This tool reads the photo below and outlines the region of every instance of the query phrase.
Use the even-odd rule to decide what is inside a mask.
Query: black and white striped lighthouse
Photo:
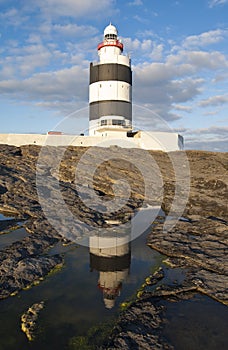
[[[117,28],[110,23],[105,29],[103,42],[98,45],[99,62],[90,64],[89,106],[90,112],[89,135],[94,136],[116,136],[120,133],[123,134],[132,129],[132,75],[130,58],[122,54],[123,50],[123,45],[118,39]]]

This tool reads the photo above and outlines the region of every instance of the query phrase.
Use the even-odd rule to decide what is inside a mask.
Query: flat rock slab
[[[34,340],[35,336],[36,324],[40,311],[42,310],[44,306],[44,302],[42,301],[38,303],[35,303],[29,307],[29,308],[21,317],[21,329],[26,335],[29,341],[30,341]]]
[[[165,339],[162,335],[162,329],[164,321],[164,307],[160,304],[158,299],[151,297],[146,297],[130,305],[128,309],[120,315],[117,325],[113,330],[109,342],[105,348],[107,350],[137,349],[142,350],[149,350],[153,349],[158,350],[162,349],[167,350],[173,349],[173,347],[167,343]]]
[[[53,244],[59,240],[53,238],[42,236],[38,236],[36,237],[25,237],[22,241],[16,242],[2,251],[0,251],[0,299],[2,299],[15,294],[22,289],[27,288],[35,282],[37,282],[42,279],[53,269],[57,266],[60,266],[63,262],[62,256],[58,255],[51,256],[45,255],[45,251]]]
[[[186,268],[188,279],[197,290],[210,296],[220,301],[225,304],[228,304],[228,264],[227,260],[228,246],[228,234],[227,225],[225,220],[217,220],[209,218],[201,218],[200,220],[191,222],[179,221],[174,228],[167,232],[163,230],[163,224],[160,224],[155,227],[148,237],[148,245],[154,249],[170,257],[167,261],[170,266],[177,267]]]

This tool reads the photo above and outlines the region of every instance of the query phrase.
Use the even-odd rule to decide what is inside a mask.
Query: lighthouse
[[[115,145],[125,148],[139,148],[147,150],[157,150],[168,152],[182,150],[184,146],[184,141],[182,136],[172,131],[162,131],[162,129],[167,129],[167,122],[164,123],[164,128],[152,130],[136,130],[132,125],[132,78],[131,61],[129,56],[123,54],[123,44],[119,39],[116,27],[110,23],[104,30],[103,41],[97,45],[98,57],[98,62],[91,62],[90,67],[89,96],[89,137],[83,133],[79,135],[70,134],[55,130],[46,134],[0,134],[0,144],[7,144],[17,146],[34,144],[42,146],[49,144],[52,146],[66,146],[70,145],[80,147],[109,147]],[[140,112],[145,120],[145,112],[149,113],[151,124],[157,126],[156,117],[160,124],[162,120],[158,115],[144,106],[135,116],[140,120]],[[73,127],[70,121],[70,125],[63,127],[68,130]],[[63,122],[66,123],[66,117]]]
[[[95,270],[99,272],[98,288],[99,288],[103,295],[103,300],[106,308],[110,309],[114,307],[116,298],[120,295],[123,282],[127,280],[129,274],[131,259],[131,254],[129,240],[130,239],[129,232],[121,232],[118,230],[117,232],[113,231],[113,233],[106,236],[97,234],[89,237],[90,255],[90,265],[91,271]]]
[[[126,135],[132,128],[132,77],[131,62],[129,57],[123,54],[123,45],[118,38],[118,33],[116,27],[110,23],[105,29],[103,40],[97,47],[99,59],[98,62],[90,64],[89,104],[89,136],[106,136],[117,137]]]

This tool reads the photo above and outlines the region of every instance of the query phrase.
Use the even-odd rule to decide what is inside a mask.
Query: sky
[[[171,130],[179,133],[184,136],[186,148],[214,151],[228,151],[228,82],[227,37],[228,0],[86,0],[0,0],[0,133],[45,133],[50,130],[58,130],[64,127],[64,120],[72,117],[71,131],[76,134],[84,132],[88,129],[88,99],[89,67],[90,61],[98,61],[97,44],[102,41],[104,28],[111,22],[117,27],[120,38],[124,45],[124,53],[131,56],[133,75],[133,105],[139,106],[134,116],[135,127],[144,130],[153,130],[158,119]]]

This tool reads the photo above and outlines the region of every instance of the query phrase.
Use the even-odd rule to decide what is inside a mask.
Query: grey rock
[[[158,299],[150,297],[146,297],[141,299],[130,305],[128,309],[120,315],[117,324],[113,330],[108,343],[105,348],[110,350],[119,349],[141,349],[139,350],[148,349],[153,349],[157,350],[166,349],[174,349],[171,345],[167,343],[166,339],[162,335],[162,329],[164,321],[164,307],[160,305]]]
[[[165,232],[162,224],[157,225],[148,237],[148,245],[162,253],[170,257],[169,262],[172,267],[177,267],[186,268],[187,272],[187,278],[189,282],[191,281],[192,288],[196,288],[196,290],[206,294],[225,304],[228,304],[228,264],[227,260],[228,246],[228,234],[226,220],[217,220],[206,218],[201,218],[200,220],[192,222],[179,221],[171,231]]]
[[[44,306],[44,302],[42,301],[38,303],[34,303],[21,317],[21,329],[26,335],[29,341],[30,341],[34,340],[35,336],[36,324],[40,311],[42,310]]]

